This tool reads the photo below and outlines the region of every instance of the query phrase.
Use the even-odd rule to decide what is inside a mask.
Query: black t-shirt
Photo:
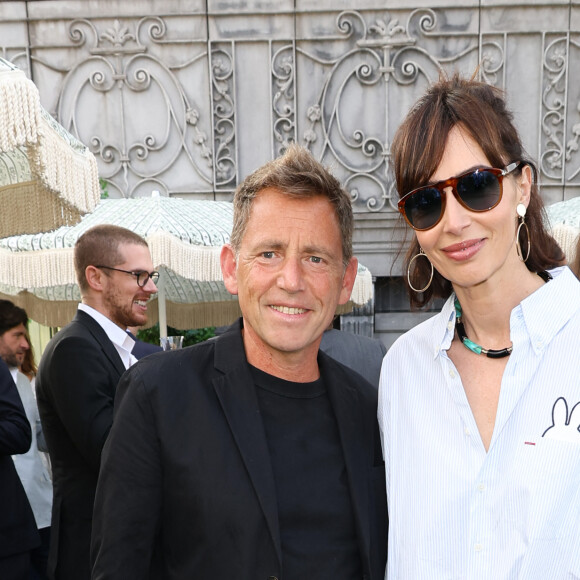
[[[276,488],[282,549],[282,580],[353,580],[362,578],[362,572],[347,474],[335,416],[322,378],[311,383],[295,383],[278,378],[251,367],[269,448]]]

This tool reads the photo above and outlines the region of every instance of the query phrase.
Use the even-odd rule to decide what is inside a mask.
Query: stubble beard
[[[129,307],[118,300],[116,295],[108,297],[107,302],[109,312],[112,321],[119,326],[125,329],[131,326],[143,326],[147,321],[147,317],[136,315],[132,310],[133,299],[131,302]]]
[[[21,362],[18,357],[18,354],[14,353],[9,353],[7,354],[3,354],[1,357],[4,361],[9,367],[19,367],[21,363]]]

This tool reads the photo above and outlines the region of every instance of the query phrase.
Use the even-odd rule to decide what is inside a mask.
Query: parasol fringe
[[[55,224],[64,222],[70,224],[80,221],[82,215],[78,210],[46,189],[37,181],[29,181],[0,187],[0,206],[2,210],[0,214],[0,232],[11,232],[11,236],[29,233],[31,224],[35,224],[39,231],[48,231],[53,229]],[[18,203],[13,203],[16,196]]]
[[[95,157],[86,147],[71,136],[67,139],[58,132],[58,127],[52,122],[45,112],[41,117],[41,122],[38,128],[38,144],[29,144],[27,148],[31,169],[49,190],[61,198],[66,204],[74,206],[83,214],[93,210],[100,198],[100,189],[97,164]]]
[[[2,272],[2,283],[17,288],[43,288],[53,286],[77,283],[74,269],[73,248],[51,250],[42,250],[26,252],[15,252],[0,248],[0,272]]]
[[[233,323],[241,314],[237,300],[219,302],[190,304],[167,302],[167,309],[168,325],[179,330],[194,329],[215,326],[224,326]],[[72,301],[51,301],[43,300],[28,292],[22,292],[16,295],[9,295],[0,292],[0,299],[10,300],[18,306],[25,309],[29,318],[45,326],[54,327],[62,327],[69,323],[76,314],[78,302]],[[158,322],[158,310],[156,300],[150,303],[148,310],[148,323],[145,327],[150,327]],[[338,307],[336,313],[343,314],[351,311],[353,306],[352,301]]]
[[[198,246],[186,243],[165,232],[159,231],[147,237],[152,256],[152,260],[156,268],[163,266],[167,267],[182,277],[200,281],[217,281],[222,280],[220,261],[221,246]]]
[[[43,300],[28,292],[23,291],[16,295],[7,294],[0,292],[0,299],[9,300],[26,311],[29,318],[42,325],[50,327],[62,327],[69,323],[73,318],[77,310],[78,302],[70,301],[51,301]]]
[[[0,152],[8,154],[19,148],[25,152],[31,173],[40,183],[36,191],[44,194],[41,199],[37,198],[31,206],[29,215],[23,210],[23,216],[16,216],[16,221],[8,221],[8,217],[3,220],[0,231],[13,233],[30,232],[32,223],[36,230],[42,229],[30,217],[38,216],[41,207],[48,214],[42,217],[42,223],[50,222],[49,229],[59,225],[74,224],[80,220],[80,216],[94,209],[100,198],[97,162],[93,154],[79,141],[67,132],[41,107],[38,89],[20,70],[14,69],[7,72],[0,72]],[[5,191],[19,195],[18,184],[8,184]],[[30,200],[18,198],[18,205],[28,204]],[[13,205],[3,203],[2,207]]]
[[[29,81],[22,71],[16,70],[11,70],[7,73],[0,73],[0,151],[6,152],[25,145],[37,143],[38,139],[37,129],[40,123],[40,107],[39,94],[35,85]]]
[[[9,286],[20,288],[41,288],[76,283],[74,267],[73,248],[47,249],[35,251],[13,251],[0,248],[0,269],[3,283]],[[155,267],[168,266],[180,276],[201,281],[220,281],[222,276],[219,258],[221,247],[193,246],[171,237],[169,234],[157,233],[147,238]]]
[[[42,288],[76,283],[76,276],[74,268],[73,248],[49,249],[19,252],[0,248],[0,272],[2,272],[2,283],[15,288]],[[167,267],[182,277],[204,282],[221,281],[222,275],[219,258],[221,247],[192,246],[172,237],[168,234],[157,233],[148,238],[153,262],[156,268]],[[372,275],[367,268],[359,268],[351,296],[350,301],[358,306],[366,304],[372,297],[373,292]]]
[[[552,235],[564,253],[569,264],[575,260],[580,233],[580,229],[573,226],[562,223],[552,226]]]
[[[362,306],[372,299],[374,291],[371,272],[366,268],[360,268],[359,266],[351,295],[350,302],[354,303],[357,306]],[[352,304],[351,306],[349,310],[352,310]]]

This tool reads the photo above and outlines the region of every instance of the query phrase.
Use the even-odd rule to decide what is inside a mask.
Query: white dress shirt
[[[487,454],[457,370],[447,354],[454,334],[454,296],[450,297],[440,313],[404,334],[385,355],[380,381],[378,413],[385,459],[389,517],[388,580],[571,580],[580,578],[580,284],[566,266],[551,271],[553,278],[511,311],[510,328],[513,349],[504,372],[492,439]]]
[[[32,437],[31,446],[25,454],[13,455],[12,458],[32,509],[38,530],[51,526],[52,499],[53,495],[52,481],[44,463],[37,444],[37,436],[41,429],[38,409],[29,379],[16,368],[10,368],[11,372],[19,393],[28,421],[31,427]]]
[[[128,333],[117,325],[104,315],[95,309],[83,303],[79,303],[78,308],[92,317],[104,330],[118,352],[126,369],[138,361],[131,352],[135,344],[135,342]]]

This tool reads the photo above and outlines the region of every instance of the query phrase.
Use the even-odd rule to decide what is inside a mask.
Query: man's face
[[[30,346],[26,337],[26,329],[23,323],[8,330],[4,334],[0,335],[0,357],[5,361],[8,366],[15,367],[19,367],[22,363],[26,352],[30,347]]]
[[[297,360],[296,356],[311,357],[315,360],[322,335],[334,316],[337,304],[343,304],[349,299],[356,274],[356,259],[352,259],[346,271],[343,264],[341,234],[334,208],[324,196],[302,199],[290,198],[271,188],[260,191],[253,204],[249,221],[236,260],[233,249],[226,246],[222,252],[222,268],[227,289],[238,296],[244,322],[244,344],[249,362],[274,356],[278,359]]]
[[[157,293],[157,288],[151,278],[143,288],[138,286],[136,277],[130,274],[113,270],[102,270],[103,275],[101,279],[103,283],[102,301],[105,315],[116,324],[125,330],[129,326],[143,326],[147,321],[147,302],[152,294]],[[152,272],[154,268],[149,250],[146,246],[135,244],[121,244],[119,252],[123,258],[122,263],[114,265],[115,268],[132,272]]]

